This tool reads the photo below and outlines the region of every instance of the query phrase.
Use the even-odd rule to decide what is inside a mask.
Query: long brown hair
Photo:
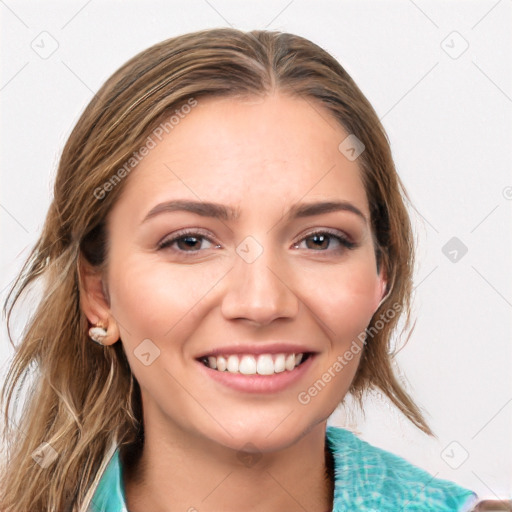
[[[5,512],[83,511],[113,446],[141,446],[143,437],[140,389],[132,374],[120,342],[108,347],[99,347],[87,337],[88,322],[80,308],[79,263],[81,256],[94,265],[103,265],[108,249],[104,226],[106,218],[128,178],[126,165],[162,120],[194,99],[201,102],[201,97],[266,95],[276,90],[323,105],[348,133],[356,136],[366,147],[358,159],[367,193],[378,262],[385,270],[390,288],[388,297],[373,317],[360,364],[350,390],[360,404],[366,390],[379,389],[415,425],[428,434],[432,434],[422,414],[394,375],[390,339],[400,317],[408,326],[414,250],[409,217],[405,205],[407,197],[394,166],[387,137],[375,111],[343,67],[323,49],[298,35],[266,31],[243,32],[232,28],[201,30],[164,41],[136,55],[109,78],[85,109],[64,147],[56,178],[53,197],[41,235],[11,291],[4,307],[9,325],[13,309],[34,282],[44,285],[37,309],[25,329],[8,372],[2,392],[5,421],[4,441],[8,451],[0,481],[0,511]],[[32,383],[19,420],[15,421],[9,407],[30,375]],[[36,463],[33,453],[39,447],[50,447],[55,458],[48,465]],[[377,324],[380,315],[396,304],[400,313]]]

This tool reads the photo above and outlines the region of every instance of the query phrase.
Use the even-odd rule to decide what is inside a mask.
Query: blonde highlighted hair
[[[88,339],[88,322],[80,307],[79,262],[82,257],[95,266],[104,265],[109,251],[104,222],[129,176],[109,188],[108,193],[97,193],[128,161],[162,120],[194,98],[268,95],[275,90],[323,105],[347,132],[356,136],[366,147],[358,159],[369,203],[377,258],[391,284],[389,294],[368,326],[376,330],[365,346],[350,392],[361,404],[366,390],[379,389],[417,428],[432,434],[423,416],[394,374],[390,339],[401,317],[408,327],[415,247],[405,203],[407,197],[394,166],[387,136],[373,108],[343,67],[321,47],[297,35],[267,31],[245,32],[229,28],[198,31],[166,40],[138,54],[113,74],[89,103],[73,130],[62,152],[54,187],[54,196],[40,237],[9,294],[5,307],[9,324],[13,309],[35,281],[43,285],[43,292],[17,346],[1,395],[5,421],[4,442],[8,452],[0,478],[0,512],[80,512],[86,507],[98,474],[116,444],[136,453],[143,444],[142,412],[140,390],[127,362],[122,343],[102,348]],[[31,456],[45,442],[56,452],[56,458],[45,468]],[[27,376],[33,380],[18,421],[10,409],[25,386]],[[377,328],[378,317],[396,303],[401,311]]]

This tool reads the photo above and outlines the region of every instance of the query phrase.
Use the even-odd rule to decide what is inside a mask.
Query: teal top
[[[332,512],[459,512],[469,512],[478,499],[475,493],[447,480],[437,479],[425,471],[389,452],[371,445],[345,429],[328,426],[326,432],[327,445],[333,456],[335,481]],[[95,491],[87,512],[128,512],[126,504],[119,449],[117,448],[103,474]]]

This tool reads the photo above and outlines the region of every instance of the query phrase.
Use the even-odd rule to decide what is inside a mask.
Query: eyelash
[[[338,242],[343,248],[342,250],[341,248],[330,250],[338,252],[345,249],[351,250],[357,247],[357,244],[353,242],[338,232],[327,229],[323,229],[309,233],[292,246],[295,247],[305,240],[317,235],[327,235]],[[162,250],[170,248],[175,242],[188,237],[192,237],[199,240],[203,239],[208,241],[215,245],[218,245],[207,236],[195,230],[185,230],[179,232],[169,239],[165,239],[157,245],[158,250]],[[197,253],[201,252],[201,248],[200,250],[184,251],[180,250],[176,250],[176,252],[183,253]],[[321,250],[317,250],[311,249],[315,252],[329,252],[329,249]]]

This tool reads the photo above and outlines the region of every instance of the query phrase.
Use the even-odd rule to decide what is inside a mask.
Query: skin
[[[132,370],[140,385],[144,412],[145,443],[140,464],[125,471],[126,500],[130,511],[262,511],[303,510],[324,512],[332,507],[332,483],[325,478],[324,447],[326,420],[348,391],[361,357],[359,353],[305,406],[298,401],[298,394],[308,389],[345,352],[370,321],[385,291],[385,277],[377,272],[368,203],[357,160],[350,162],[337,148],[348,135],[321,105],[277,93],[262,98],[236,99],[203,99],[141,162],[130,176],[107,221],[110,244],[106,271],[102,274],[84,267],[83,307],[92,325],[101,322],[108,327],[107,345],[121,339]],[[228,388],[200,372],[195,356],[221,346],[281,342],[305,344],[317,353],[305,375],[287,389],[271,394],[249,394]],[[163,212],[144,219],[157,204],[174,199],[209,201],[239,209],[239,218],[231,220],[206,217],[186,211]],[[292,204],[332,200],[348,202],[362,212],[362,217],[350,211],[337,211],[289,220],[286,215]],[[191,249],[182,241],[160,250],[157,243],[187,227],[201,235]],[[264,251],[253,263],[247,263],[235,250],[248,235],[254,238]],[[133,353],[145,338],[159,348],[161,354],[147,367]],[[357,244],[349,250],[332,237],[317,243],[311,234],[328,228]],[[249,464],[242,462],[241,449],[249,442],[258,456]]]

